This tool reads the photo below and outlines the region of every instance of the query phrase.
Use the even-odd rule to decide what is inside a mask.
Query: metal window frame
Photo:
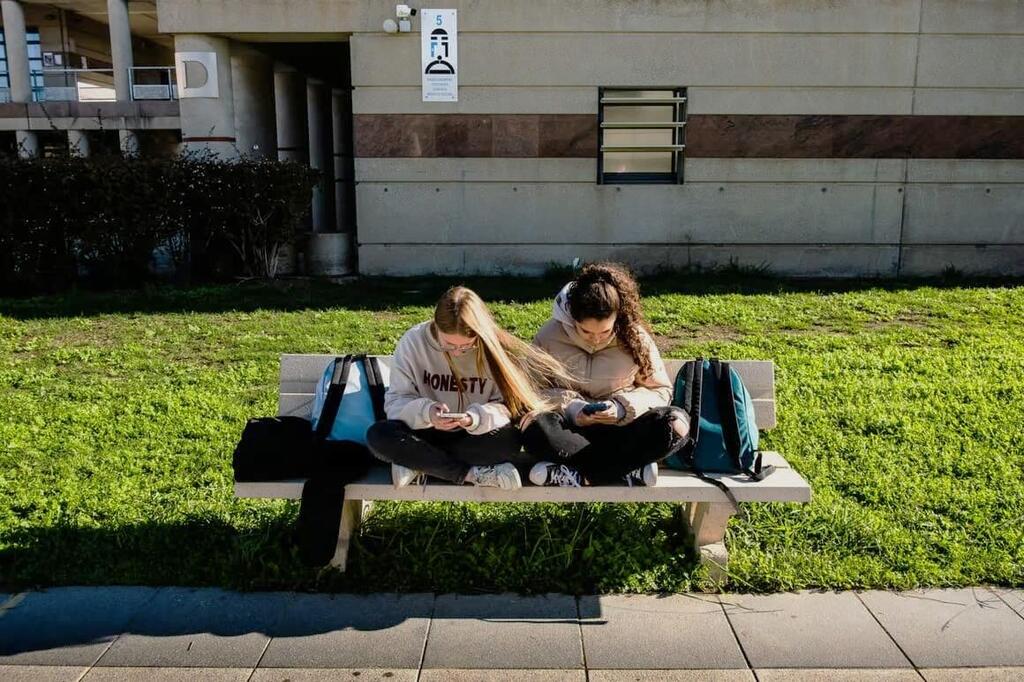
[[[684,161],[688,99],[686,87],[674,86],[648,86],[598,86],[598,139],[597,162],[597,184],[682,184],[684,180]],[[672,127],[673,131],[672,149],[664,150],[672,152],[672,171],[663,173],[645,172],[609,173],[604,172],[604,131],[611,128],[604,128],[604,106],[663,106],[670,103],[674,107]],[[636,91],[639,90],[661,90],[674,93],[668,101],[651,98],[645,102],[643,98],[631,98],[618,102],[606,102],[606,97],[613,97],[616,91]],[[640,121],[636,128],[625,126],[615,126],[619,129],[640,129],[654,126],[648,122]]]

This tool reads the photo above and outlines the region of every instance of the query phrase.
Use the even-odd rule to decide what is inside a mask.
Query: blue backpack
[[[329,362],[315,390],[312,411],[312,427],[319,440],[350,441],[366,445],[366,432],[373,423],[386,418],[383,405],[388,377],[383,372],[377,357],[361,354],[338,357]]]
[[[759,443],[759,437],[752,400],[738,373],[727,364],[715,359],[699,359],[685,362],[676,375],[673,404],[683,409],[690,417],[690,442],[683,449],[665,459],[667,467],[693,472],[699,477],[717,484],[718,482],[705,476],[706,473],[744,474],[755,480],[762,480],[774,470],[773,465],[763,466]]]

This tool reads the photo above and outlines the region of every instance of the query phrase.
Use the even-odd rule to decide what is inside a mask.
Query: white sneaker
[[[424,477],[422,473],[404,466],[392,463],[391,470],[393,486],[397,489],[404,487]]]
[[[581,487],[582,478],[578,470],[568,465],[545,462],[540,462],[532,467],[529,478],[533,484],[540,486]]]
[[[494,466],[478,466],[472,467],[471,475],[467,478],[473,485],[485,487],[497,487],[503,490],[513,490],[520,489],[522,485],[520,474],[514,465],[510,463],[502,463]]]
[[[658,478],[658,467],[657,463],[651,463],[626,474],[623,478],[628,486],[631,487],[635,485],[656,486]]]

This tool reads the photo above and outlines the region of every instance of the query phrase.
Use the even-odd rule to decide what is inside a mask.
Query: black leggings
[[[376,422],[366,433],[369,450],[382,461],[401,465],[453,483],[462,484],[471,466],[484,466],[510,462],[523,470],[538,461],[522,451],[519,430],[511,424],[481,435],[472,435],[462,429],[443,431],[431,428],[415,431],[399,419]]]
[[[648,411],[633,421],[624,425],[594,425],[581,427],[574,424],[561,414],[546,412],[538,416],[522,434],[526,451],[538,459],[574,466],[592,485],[620,482],[627,473],[667,457],[682,445],[686,438],[679,438],[672,427],[672,420],[677,417],[688,423],[685,413],[677,407],[659,407]]]

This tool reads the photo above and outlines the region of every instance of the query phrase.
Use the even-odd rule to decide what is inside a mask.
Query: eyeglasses
[[[443,341],[439,341],[439,344],[442,350],[446,352],[452,352],[459,353],[475,349],[477,345],[477,341],[475,340],[469,343],[460,345],[449,344]]]

